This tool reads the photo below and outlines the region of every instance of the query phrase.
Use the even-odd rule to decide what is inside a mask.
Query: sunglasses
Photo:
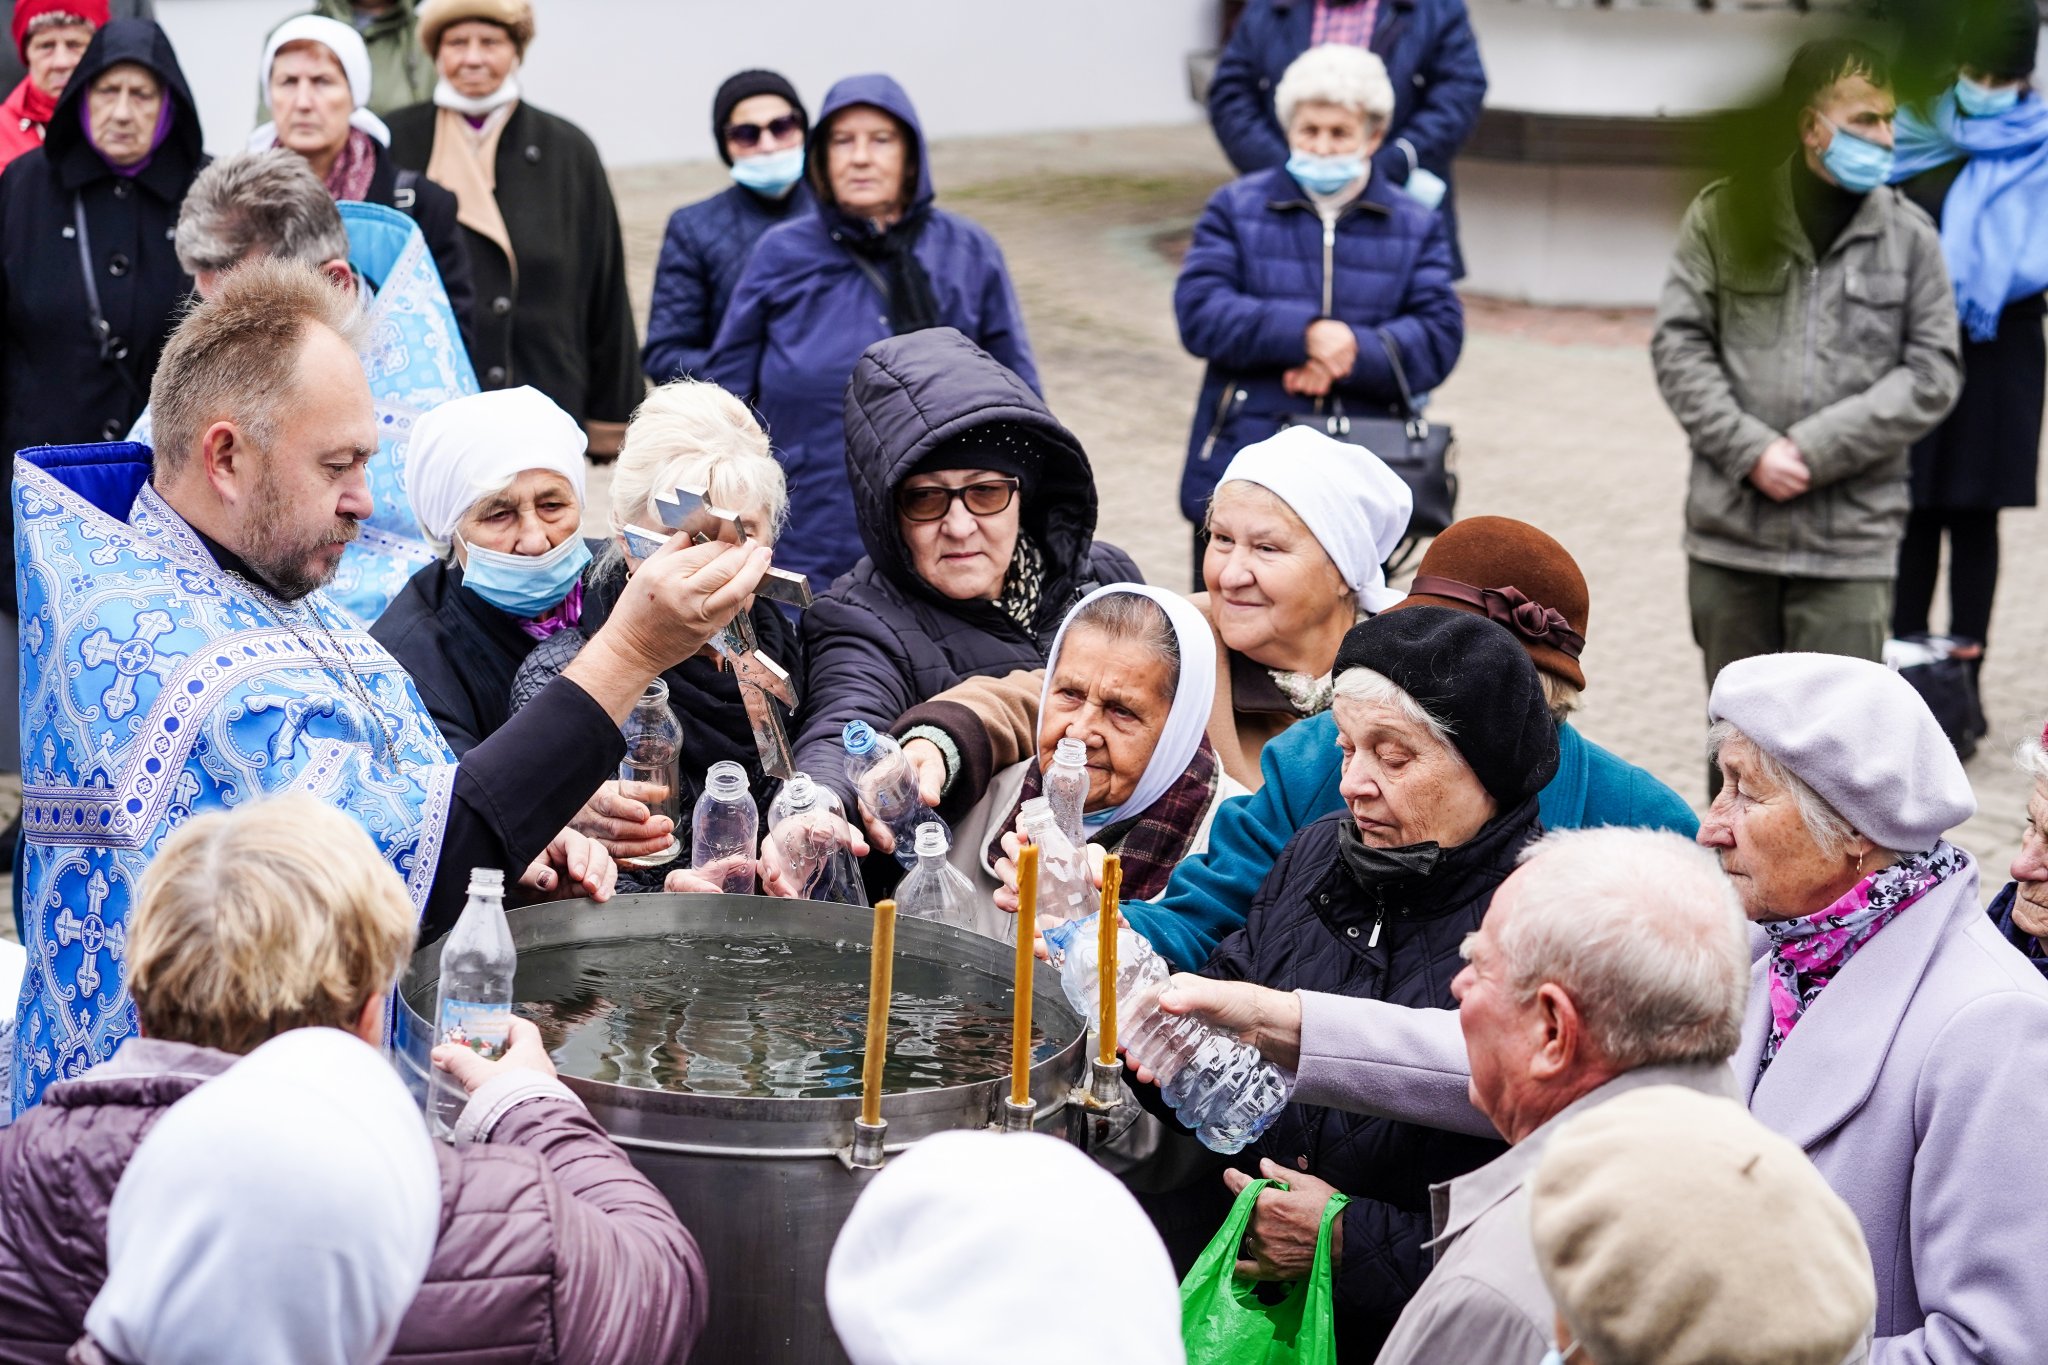
[[[899,513],[912,522],[934,522],[945,518],[955,500],[963,502],[970,513],[980,517],[1004,512],[1011,504],[1021,483],[1017,478],[1007,477],[954,488],[931,486],[898,488],[896,502]]]
[[[759,144],[764,134],[778,141],[803,128],[803,118],[793,113],[774,118],[765,125],[750,123],[732,124],[726,131],[725,136],[730,143],[741,148],[751,148]]]

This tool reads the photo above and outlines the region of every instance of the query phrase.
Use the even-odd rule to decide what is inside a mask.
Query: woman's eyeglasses
[[[793,113],[778,117],[768,122],[765,126],[753,123],[742,123],[729,126],[725,135],[730,143],[742,148],[751,148],[759,144],[764,134],[778,141],[803,128],[802,116]]]
[[[903,517],[914,522],[934,522],[945,518],[955,500],[963,501],[969,512],[977,516],[993,515],[1004,511],[1011,505],[1020,485],[1018,478],[1007,477],[953,488],[935,486],[899,487],[896,494],[897,509]]]

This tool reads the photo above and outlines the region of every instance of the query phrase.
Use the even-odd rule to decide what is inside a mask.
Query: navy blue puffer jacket
[[[813,199],[807,187],[801,181],[781,200],[767,198],[739,185],[676,210],[669,219],[655,275],[641,368],[656,386],[684,376],[702,377],[707,367],[713,341],[741,273],[757,241],[771,227],[811,212]]]
[[[1453,1008],[1450,983],[1462,966],[1458,945],[1481,924],[1495,889],[1513,871],[1517,852],[1541,829],[1535,797],[1491,820],[1472,840],[1446,852],[1430,876],[1384,882],[1368,893],[1339,857],[1339,838],[1349,812],[1337,811],[1304,827],[1289,843],[1254,901],[1244,928],[1225,937],[1201,972],[1213,978],[1250,981],[1284,991],[1307,990],[1423,1008]],[[1431,1267],[1429,1186],[1477,1168],[1505,1150],[1502,1144],[1405,1123],[1293,1104],[1237,1161],[1241,1168],[1256,1176],[1260,1157],[1315,1175],[1351,1197],[1343,1218],[1342,1255],[1335,1274],[1337,1340],[1342,1360],[1370,1360]]]
[[[1310,323],[1326,315],[1350,325],[1357,336],[1357,361],[1335,390],[1349,413],[1388,412],[1400,396],[1379,330],[1392,337],[1412,392],[1419,395],[1441,384],[1460,355],[1464,332],[1463,308],[1453,288],[1449,239],[1442,219],[1375,175],[1341,214],[1329,239],[1315,205],[1284,169],[1248,175],[1216,191],[1199,220],[1174,293],[1182,344],[1208,363],[1195,411],[1181,489],[1182,514],[1199,524],[1216,481],[1237,449],[1275,434],[1284,414],[1310,412],[1314,400],[1285,393],[1282,374],[1306,361],[1305,333]],[[1330,306],[1324,307],[1327,260]]]

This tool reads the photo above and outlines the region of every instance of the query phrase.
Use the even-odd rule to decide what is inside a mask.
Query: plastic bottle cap
[[[858,756],[867,754],[876,747],[876,735],[867,722],[856,719],[846,723],[843,729],[842,736],[843,745],[847,753]]]

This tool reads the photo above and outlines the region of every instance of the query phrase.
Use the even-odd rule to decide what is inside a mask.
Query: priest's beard
[[[276,596],[286,601],[297,601],[332,580],[340,558],[331,554],[332,548],[353,542],[360,535],[360,521],[344,515],[315,530],[294,522],[295,501],[275,473],[266,469],[253,493],[242,558]]]

